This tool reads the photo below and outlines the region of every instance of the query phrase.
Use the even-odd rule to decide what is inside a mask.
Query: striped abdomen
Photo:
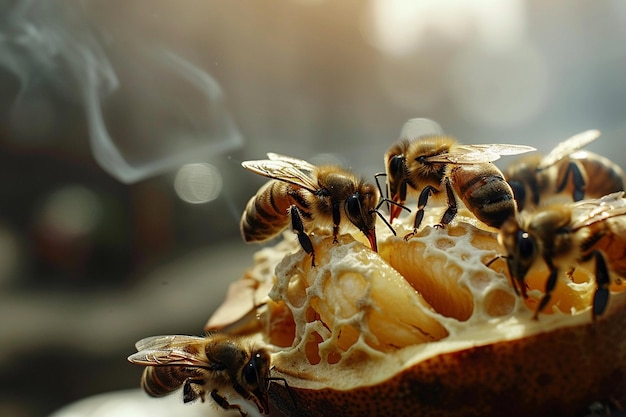
[[[153,397],[161,397],[169,394],[175,391],[183,385],[185,381],[189,378],[199,381],[203,381],[207,378],[206,371],[201,368],[186,366],[147,366],[144,371],[141,382],[141,386],[147,394]]]
[[[579,159],[572,158],[578,161],[583,167],[588,181],[585,188],[585,198],[598,198],[615,192],[624,190],[625,175],[621,167],[608,159],[600,155],[594,154],[590,152],[581,153],[587,157]]]
[[[490,226],[498,228],[509,218],[516,214],[516,205],[511,188],[498,168],[489,162],[485,164],[459,165],[451,170],[450,176],[453,187],[458,195],[469,210],[481,221]]]
[[[289,209],[292,204],[297,206],[304,221],[310,220],[309,204],[303,196],[300,190],[288,183],[277,180],[271,180],[258,191],[256,195],[249,200],[240,222],[240,228],[244,241],[249,242],[259,242],[267,240],[275,236],[288,226],[290,221]]]

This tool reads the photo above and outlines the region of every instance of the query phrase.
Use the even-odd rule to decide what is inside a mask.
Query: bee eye
[[[359,196],[357,192],[346,199],[345,206],[345,210],[347,214],[353,216],[357,216],[361,214],[361,204],[359,200]]]
[[[248,363],[243,370],[242,376],[244,381],[251,386],[257,386],[259,383],[257,368],[257,360],[261,357],[257,353]]]
[[[406,169],[405,160],[402,155],[395,155],[390,159],[389,163],[389,167],[391,175],[395,177],[403,177]]]
[[[529,258],[533,258],[536,252],[536,247],[535,240],[527,232],[521,231],[517,231],[517,247],[518,255],[522,258],[528,259]]]

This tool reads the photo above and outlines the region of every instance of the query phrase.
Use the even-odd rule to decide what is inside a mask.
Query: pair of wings
[[[492,162],[505,155],[514,155],[537,150],[532,147],[520,145],[498,144],[487,144],[483,145],[458,145],[454,147],[452,152],[433,156],[424,159],[428,162],[463,164],[471,164]],[[539,162],[538,171],[547,168],[577,151],[598,138],[602,133],[598,130],[592,129],[575,135],[560,143],[547,155]],[[401,137],[412,138],[434,135],[444,135],[442,128],[435,122],[429,119],[416,118],[406,122],[401,132]]]
[[[435,155],[424,158],[424,162],[437,163],[466,164],[479,164],[491,162],[498,160],[501,156],[514,155],[535,151],[536,148],[524,145],[504,144],[476,144],[474,145],[455,145],[450,152]]]
[[[306,161],[291,157],[274,153],[267,153],[269,159],[263,160],[254,160],[241,162],[243,167],[262,176],[286,182],[314,193],[319,187],[314,174],[317,168],[313,165]],[[477,145],[456,145],[451,152],[436,155],[425,158],[426,162],[434,162],[460,164],[476,164],[492,162],[505,155],[514,155],[537,150],[532,147],[523,145],[501,144],[481,144]]]
[[[572,216],[573,220],[570,226],[572,230],[577,230],[605,220],[611,218],[626,215],[626,200],[624,191],[619,191],[602,197],[597,199],[582,200],[577,202],[567,203],[572,210]]]
[[[478,164],[492,162],[498,160],[502,156],[515,155],[533,151],[537,148],[523,145],[505,144],[482,144],[468,145],[458,144],[453,147],[450,152],[435,155],[424,158],[424,162],[433,163],[462,164]],[[411,141],[427,136],[446,136],[440,126],[435,122],[429,119],[419,118],[410,119],[404,124],[400,134],[400,138],[405,138]]]
[[[485,144],[483,145],[458,145],[454,147],[452,152],[447,153],[425,158],[427,162],[437,162],[461,164],[471,164],[492,162],[505,155],[514,155],[537,150],[531,146],[503,144]],[[574,153],[595,140],[602,134],[599,130],[592,129],[575,135],[560,143],[547,155],[543,158],[537,168],[537,170],[542,170],[551,166]]]
[[[267,153],[269,159],[246,161],[242,162],[243,167],[262,176],[286,182],[314,193],[319,188],[314,175],[316,167],[306,161],[291,157],[274,153]],[[496,161],[502,156],[515,155],[537,150],[533,147],[524,145],[504,144],[484,144],[464,145],[460,144],[453,147],[450,152],[426,157],[424,161],[434,163],[471,164],[486,163]],[[544,169],[563,159],[600,137],[600,131],[593,129],[575,135],[557,145],[549,154],[544,157],[539,165],[538,170]],[[405,125],[402,131],[403,137],[419,137],[417,130],[422,129],[422,125],[417,122],[423,119],[411,119]]]
[[[575,135],[560,143],[547,155],[543,158],[537,168],[539,170],[545,169],[553,165],[559,161],[567,157],[597,139],[602,133],[598,130],[592,129]]]
[[[185,365],[201,367],[209,367],[211,364],[204,360],[196,354],[187,351],[185,348],[190,345],[205,344],[207,339],[205,337],[181,335],[163,335],[149,337],[139,340],[135,345],[138,352],[128,357],[129,361],[134,364],[150,366]]]
[[[254,160],[241,162],[243,167],[262,176],[286,182],[298,187],[303,188],[313,193],[319,189],[315,176],[316,166],[306,161],[291,157],[274,153],[266,153],[269,159],[263,160]]]

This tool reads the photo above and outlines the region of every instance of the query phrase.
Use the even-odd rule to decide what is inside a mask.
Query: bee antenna
[[[279,381],[283,383],[295,407],[296,406],[297,408],[297,402],[292,390],[285,378],[277,377],[268,377],[267,376],[266,381]]]
[[[396,232],[391,225],[387,219],[382,214],[378,209],[374,209],[373,212],[375,212],[383,221],[386,225],[392,232],[394,236],[397,236]],[[379,205],[380,207],[380,204]]]
[[[386,186],[385,189],[385,193],[383,193],[383,191],[379,181],[379,177],[383,176],[385,177],[388,175],[384,172],[381,172],[374,175],[374,176],[377,186],[381,196],[384,194],[386,196],[384,200],[388,199],[389,195],[388,194],[388,190]]]
[[[411,213],[411,210],[406,206],[385,197],[382,197],[376,208],[376,210],[378,210],[382,204],[386,203],[394,205],[401,208],[405,210],[409,213]]]
[[[498,255],[485,264],[486,267],[490,267],[492,263],[493,263],[498,260],[502,259],[506,259],[509,258],[505,255]]]

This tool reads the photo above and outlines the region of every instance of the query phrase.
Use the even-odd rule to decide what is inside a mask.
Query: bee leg
[[[332,208],[333,226],[333,243],[338,243],[338,239],[337,238],[339,231],[339,226],[341,219],[341,208],[339,204],[333,204]]]
[[[595,275],[597,286],[596,292],[594,294],[592,312],[592,318],[594,319],[599,316],[602,315],[608,303],[610,278],[606,262],[601,252],[595,250],[594,254],[596,262],[596,273]]]
[[[449,224],[456,215],[458,211],[456,200],[455,196],[450,183],[450,181],[447,177],[445,180],[445,185],[447,196],[447,201],[448,207],[444,213],[440,222],[436,227],[441,227],[442,229],[445,225]]]
[[[492,259],[485,264],[486,267],[490,268],[493,263],[499,260],[503,259],[507,262],[507,266],[509,270],[509,276],[511,285],[516,295],[519,296],[523,294],[523,297],[526,298],[527,296],[525,290],[521,290],[517,287],[525,288],[523,282],[518,284],[518,280],[510,273],[511,269],[508,265],[508,257],[503,255],[498,255]],[[496,269],[491,268],[494,270]]]
[[[407,190],[408,185],[406,181],[402,181],[400,185],[399,191],[395,195],[387,197],[391,200],[394,201],[400,205],[393,204],[389,206],[389,220],[391,224],[394,219],[398,218],[401,212],[401,207],[403,207],[406,200]]]
[[[247,417],[248,415],[239,405],[235,404],[230,404],[227,399],[219,394],[215,388],[211,393],[211,396],[218,405],[225,410],[238,410],[242,417]]]
[[[206,381],[202,380],[188,378],[185,381],[183,387],[183,399],[184,403],[194,402],[199,397],[203,403],[205,400],[205,392],[202,387]],[[196,389],[191,384],[197,385]]]
[[[315,256],[313,246],[309,236],[305,233],[304,227],[301,216],[298,209],[294,204],[290,208],[290,213],[292,225],[292,229],[296,234],[299,242],[304,251],[312,257],[312,267],[315,267]]]
[[[557,281],[558,273],[558,269],[548,260],[546,260],[550,270],[550,274],[546,283],[545,292],[544,296],[542,297],[533,317],[534,321],[538,319],[538,315],[545,307],[549,301],[551,297],[551,293],[554,289],[556,285]]]
[[[569,177],[571,174],[574,189],[573,190],[573,201],[579,201],[584,198],[585,190],[586,185],[584,176],[582,171],[578,163],[571,161],[568,165],[563,179],[557,188],[557,193],[562,192],[565,188]]]
[[[428,185],[422,189],[418,198],[418,208],[414,222],[413,232],[404,238],[407,239],[416,233],[423,219],[424,215],[424,209],[427,203],[429,197],[433,194],[437,193],[438,191],[435,187]]]

